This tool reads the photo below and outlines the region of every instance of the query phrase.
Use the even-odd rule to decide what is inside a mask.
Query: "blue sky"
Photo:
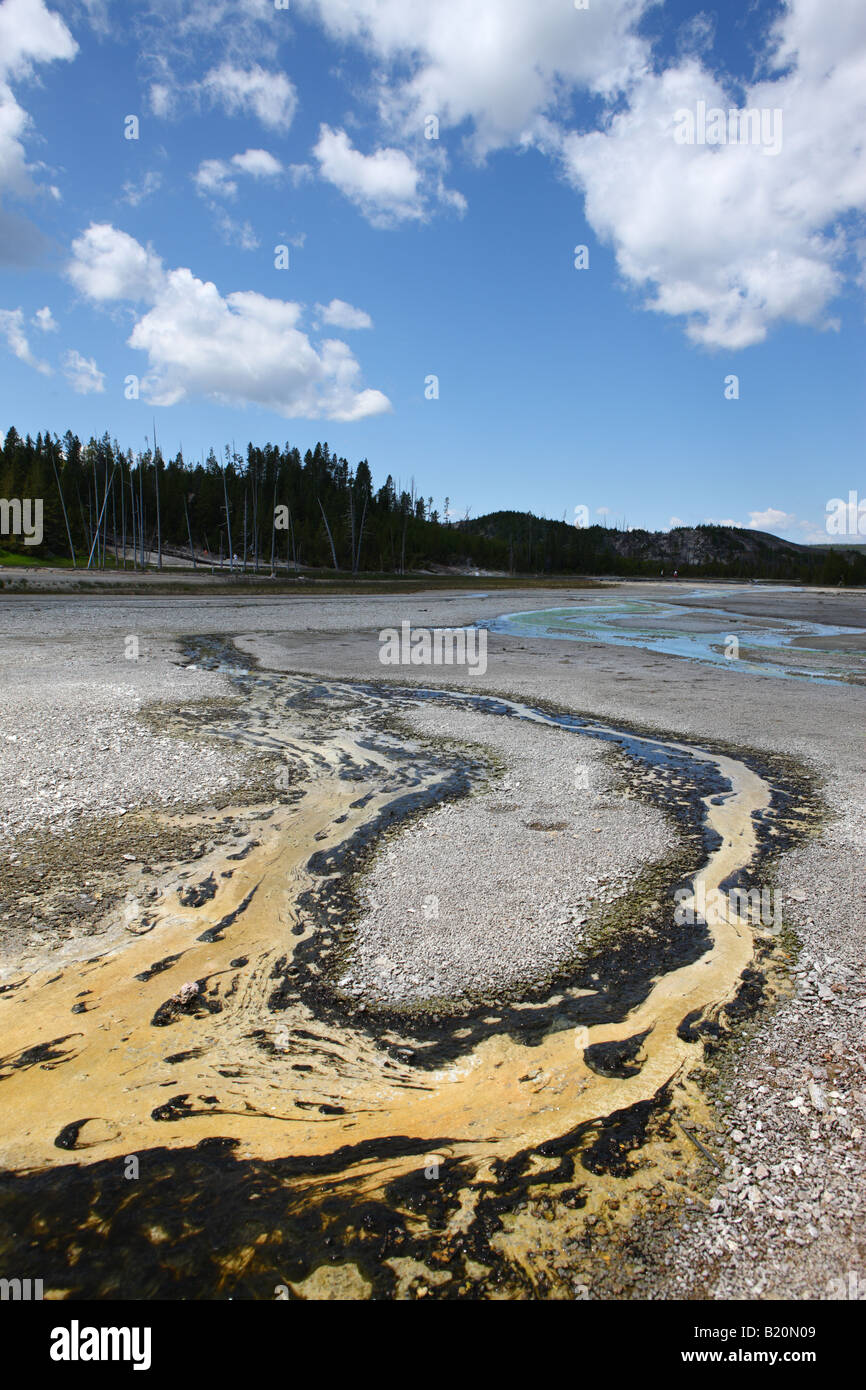
[[[510,506],[568,519],[583,505],[594,520],[656,528],[711,519],[758,526],[802,540],[822,537],[827,500],[866,487],[863,477],[864,268],[866,12],[860,0],[729,1],[717,11],[645,0],[486,0],[293,0],[164,0],[132,6],[105,0],[2,0],[0,13],[0,428],[112,435],[137,450],[155,426],[165,453],[288,440],[303,450],[322,438],[352,462],[367,456],[377,483],[389,472],[460,515]],[[699,125],[681,142],[675,129],[697,107],[781,112],[779,149],[757,137],[702,144]],[[574,269],[575,246],[588,247],[588,268]],[[729,374],[739,377],[738,399],[724,396]],[[127,116],[138,117],[138,139],[125,139]],[[288,247],[288,269],[275,268],[276,247]],[[438,400],[424,396],[429,376],[439,378]]]

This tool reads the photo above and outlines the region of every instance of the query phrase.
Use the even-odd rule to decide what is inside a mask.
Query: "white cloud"
[[[866,164],[862,136],[866,115],[866,9],[861,0],[837,0],[829,21],[825,0],[785,0],[767,31],[754,37],[756,79],[747,82],[740,102],[707,65],[712,22],[702,15],[681,28],[675,54],[663,68],[635,26],[653,0],[611,0],[579,12],[565,0],[473,0],[471,24],[461,0],[296,0],[296,8],[317,19],[334,39],[360,47],[371,59],[370,94],[390,143],[386,163],[367,167],[342,132],[330,132],[317,150],[324,173],[374,220],[395,221],[420,215],[418,171],[438,143],[423,140],[424,119],[436,115],[443,132],[461,127],[470,151],[481,158],[494,149],[537,147],[551,157],[585,198],[586,215],[597,236],[612,245],[623,281],[644,293],[646,308],[683,320],[689,339],[708,348],[740,349],[759,342],[779,323],[835,328],[829,307],[846,283],[866,202]],[[782,146],[774,156],[746,144],[681,145],[673,139],[675,113],[700,101],[727,111],[737,106],[782,111]],[[600,97],[598,118],[571,129],[570,101],[576,92]]]
[[[257,64],[247,68],[240,68],[227,61],[209,71],[203,80],[202,87],[215,103],[222,105],[229,114],[253,115],[268,128],[285,131],[291,125],[297,105],[297,92],[288,77],[283,72],[269,72]]]
[[[31,320],[32,324],[44,332],[52,332],[58,330],[58,325],[49,306],[38,309]]]
[[[33,65],[58,59],[71,59],[77,51],[78,46],[60,16],[46,8],[42,0],[5,0],[0,7],[0,71],[4,77],[19,79],[30,75]]]
[[[122,187],[122,200],[134,208],[158,191],[162,184],[162,174],[158,171],[147,171],[140,182],[136,184],[131,181],[126,181]]]
[[[84,358],[77,350],[69,350],[64,355],[62,361],[64,374],[76,392],[80,394],[102,393],[105,389],[105,375],[99,369],[93,358]]]
[[[355,41],[377,61],[392,67],[390,83],[376,76],[376,90],[383,119],[392,131],[420,130],[426,115],[435,114],[443,126],[455,127],[467,120],[472,121],[471,144],[476,154],[518,143],[538,129],[544,115],[557,111],[565,84],[602,92],[619,91],[644,59],[646,46],[631,33],[631,24],[649,5],[649,0],[607,0],[578,12],[568,0],[473,0],[470,16],[464,0],[302,0],[294,0],[299,9],[318,18],[330,34],[341,42]]]
[[[12,84],[24,81],[32,76],[35,65],[58,60],[70,60],[75,56],[78,46],[61,18],[46,8],[42,0],[5,0],[0,6],[0,195],[32,196],[35,190],[32,178],[33,167],[27,164],[24,140],[30,126],[30,119],[13,94]],[[34,248],[41,243],[41,238],[27,220],[0,208],[0,262],[22,263],[31,258]]]
[[[292,11],[314,20],[340,45],[354,45],[369,62],[368,96],[379,117],[378,134],[363,154],[343,130],[323,126],[315,152],[318,170],[379,226],[424,219],[437,203],[462,210],[462,198],[444,187],[448,134],[456,132],[472,156],[482,158],[494,150],[537,148],[550,157],[585,198],[586,215],[597,237],[612,245],[624,284],[639,291],[649,309],[681,320],[691,341],[709,348],[739,349],[761,341],[780,323],[832,328],[831,302],[856,274],[857,222],[866,209],[866,165],[861,134],[866,116],[866,9],[861,0],[834,0],[830,20],[825,0],[786,0],[764,33],[760,6],[750,35],[758,78],[747,80],[743,104],[783,111],[783,144],[775,157],[746,146],[677,145],[673,138],[674,113],[702,101],[729,110],[736,100],[709,66],[712,23],[704,14],[682,25],[665,68],[636,26],[656,0],[606,0],[580,12],[567,0],[472,0],[470,23],[463,0],[293,0]],[[170,113],[178,93],[205,95],[230,112],[252,115],[274,130],[287,128],[298,104],[294,86],[277,65],[281,29],[268,0],[160,0],[147,10],[152,108]],[[207,56],[204,83],[176,78],[205,42],[219,46]],[[432,114],[441,124],[441,140],[424,140],[424,121]],[[572,117],[573,97],[588,95],[578,125]],[[308,166],[293,165],[292,179],[308,177]]]
[[[84,233],[71,243],[72,258],[67,269],[69,277],[78,290],[88,298],[103,302],[127,299],[134,301],[151,300],[164,282],[165,276],[161,260],[152,250],[144,247],[132,237],[107,223],[92,223]]]
[[[230,245],[237,245],[243,250],[252,251],[258,248],[260,243],[249,220],[239,222],[226,213],[221,213],[217,219],[217,226],[225,242]]]
[[[232,165],[240,171],[258,179],[276,177],[282,172],[283,166],[279,159],[264,149],[250,149],[232,156]]]
[[[237,183],[230,177],[230,169],[226,162],[218,159],[207,159],[202,161],[193,177],[197,190],[200,194],[208,196],[233,197],[237,195]]]
[[[370,315],[342,300],[335,298],[326,306],[317,303],[316,308],[320,321],[327,325],[347,330],[372,328],[373,324]]]
[[[749,528],[773,532],[782,531],[790,531],[798,525],[796,515],[779,509],[770,507],[762,511],[754,510],[749,512]]]
[[[0,310],[0,332],[5,338],[9,348],[17,358],[41,373],[46,375],[52,372],[48,364],[37,359],[31,350],[24,328],[23,312],[20,308],[13,310]]]
[[[173,86],[166,82],[152,82],[147,93],[152,113],[158,118],[165,119],[171,116],[176,108],[176,92]]]
[[[237,184],[233,175],[240,173],[248,175],[256,179],[274,178],[283,172],[283,166],[279,159],[264,149],[250,149],[231,157],[229,161],[218,159],[205,159],[200,165],[193,178],[198,191],[204,196],[233,198],[237,193]]]
[[[250,220],[238,221],[217,205],[216,199],[233,199],[237,196],[238,184],[235,176],[242,174],[257,179],[275,178],[283,172],[283,166],[279,159],[263,149],[250,149],[232,156],[230,160],[212,159],[203,160],[193,177],[198,193],[208,201],[216,219],[216,225],[224,241],[247,251],[256,250],[260,244]]]
[[[328,338],[315,345],[301,327],[304,306],[244,290],[223,296],[213,283],[200,281],[188,268],[165,270],[159,258],[128,235],[106,224],[95,224],[73,242],[73,259],[67,270],[74,284],[97,302],[128,299],[146,300],[146,312],[135,321],[128,345],[147,354],[148,370],[141,386],[148,401],[166,406],[198,395],[229,404],[257,404],[289,418],[326,418],[350,422],[391,409],[389,400],[379,391],[360,387],[361,368],[345,342]]]
[[[702,524],[707,525],[724,526],[747,530],[751,529],[789,537],[799,543],[826,542],[827,534],[825,529],[810,521],[798,518],[796,514],[779,508],[769,507],[764,509],[753,509],[748,512],[749,520],[745,523],[732,518],[706,518]]]
[[[386,225],[408,219],[421,219],[424,213],[418,187],[420,174],[412,161],[404,152],[394,148],[382,148],[367,156],[355,149],[344,130],[333,130],[323,123],[313,153],[318,162],[321,176],[339,189],[344,195],[357,204],[366,217],[376,225]]]
[[[629,89],[627,105],[598,132],[563,136],[560,150],[568,176],[585,192],[587,217],[598,235],[614,246],[618,265],[627,282],[650,291],[646,307],[685,319],[688,337],[704,346],[737,349],[762,341],[774,325],[785,321],[825,328],[835,326],[826,309],[843,284],[843,258],[850,243],[842,222],[852,211],[866,212],[866,172],[861,133],[866,116],[866,12],[858,0],[841,0],[830,25],[818,0],[792,0],[775,25],[776,62],[791,66],[747,89],[742,107],[781,111],[781,149],[770,156],[757,144],[677,144],[673,137],[675,112],[695,109],[699,100],[728,112],[739,104],[693,57],[662,73],[647,69]]]

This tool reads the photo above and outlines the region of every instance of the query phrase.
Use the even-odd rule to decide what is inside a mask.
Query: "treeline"
[[[323,567],[344,572],[403,573],[438,565],[470,567],[513,574],[601,574],[655,577],[676,567],[681,577],[761,578],[827,584],[866,584],[866,556],[854,550],[798,547],[764,534],[711,525],[657,533],[577,526],[507,510],[473,520],[450,521],[447,497],[440,515],[431,496],[421,496],[412,479],[407,489],[389,476],[377,490],[366,458],[353,467],[322,442],[302,455],[297,446],[247,446],[245,456],[228,447],[193,463],[180,453],[166,460],[156,445],[134,455],[105,434],[84,444],[72,432],[22,437],[11,427],[0,450],[0,499],[43,499],[42,542],[28,547],[22,536],[0,535],[0,549],[42,559],[68,559],[80,566],[139,568],[183,556],[203,566],[222,564],[250,572]]]
[[[469,536],[499,543],[503,557],[503,567],[514,573],[563,574],[575,573],[632,577],[670,577],[676,568],[680,577],[762,579],[820,584],[866,584],[866,557],[862,552],[842,546],[824,548],[799,546],[760,532],[711,524],[654,532],[638,529],[625,530],[597,525],[581,527],[516,511],[503,511],[456,524]]]
[[[83,445],[75,434],[21,436],[11,427],[0,450],[0,498],[43,498],[43,538],[38,557],[76,557],[77,564],[133,568],[181,555],[207,565],[223,562],[239,569],[322,567],[343,571],[404,572],[430,563],[461,564],[466,558],[467,538],[441,519],[432,498],[419,495],[413,483],[399,490],[390,474],[377,491],[366,458],[353,467],[321,442],[302,456],[297,446],[248,446],[244,456],[227,447],[221,460],[213,452],[197,463],[178,455],[165,460],[158,446],[139,453],[125,452],[106,434]],[[473,564],[495,568],[502,559],[503,546],[480,538],[472,540]],[[4,549],[35,555],[37,548],[25,546],[21,538],[5,535],[0,541]]]

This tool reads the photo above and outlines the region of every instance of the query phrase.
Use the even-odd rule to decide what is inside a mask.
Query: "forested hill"
[[[866,583],[866,558],[856,548],[805,545],[783,539],[763,531],[710,524],[653,532],[641,529],[621,530],[597,525],[580,528],[565,522],[541,519],[522,512],[501,511],[457,524],[468,534],[506,545],[508,562],[519,572],[570,572],[657,575],[677,570],[680,574],[801,580],[818,583]]]
[[[249,569],[324,568],[348,572],[397,572],[456,567],[520,574],[568,573],[646,575],[677,567],[679,574],[777,578],[827,583],[866,583],[866,557],[855,551],[800,546],[760,532],[709,526],[660,533],[577,527],[519,512],[495,512],[475,520],[449,521],[448,498],[437,501],[389,477],[376,489],[367,459],[352,466],[322,442],[304,453],[290,445],[248,446],[244,455],[226,448],[221,459],[212,452],[199,462],[164,457],[158,448],[134,455],[106,436],[83,444],[72,432],[22,437],[10,427],[0,451],[0,499],[43,499],[43,540],[39,546],[26,546],[21,536],[0,534],[0,553],[41,560],[56,558],[68,563],[73,551],[79,564],[132,567],[153,556],[187,556],[210,565],[233,552]]]

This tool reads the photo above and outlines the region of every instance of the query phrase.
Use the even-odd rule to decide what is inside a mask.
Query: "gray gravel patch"
[[[0,844],[33,830],[66,831],[77,817],[122,816],[135,807],[154,805],[169,807],[203,802],[243,785],[256,761],[247,752],[158,734],[140,714],[158,702],[174,705],[231,695],[229,685],[217,674],[181,667],[175,645],[164,642],[142,642],[138,661],[125,660],[122,643],[90,640],[86,642],[15,642],[11,660],[4,661],[0,683]]]
[[[555,728],[534,726],[467,711],[426,708],[411,714],[409,722],[421,734],[486,745],[506,767],[485,790],[467,799],[443,805],[384,844],[363,883],[364,904],[351,959],[339,984],[357,996],[394,1003],[518,987],[544,980],[589,944],[601,912],[626,894],[643,867],[658,861],[679,843],[679,835],[661,811],[624,796],[604,749],[590,738]]]

